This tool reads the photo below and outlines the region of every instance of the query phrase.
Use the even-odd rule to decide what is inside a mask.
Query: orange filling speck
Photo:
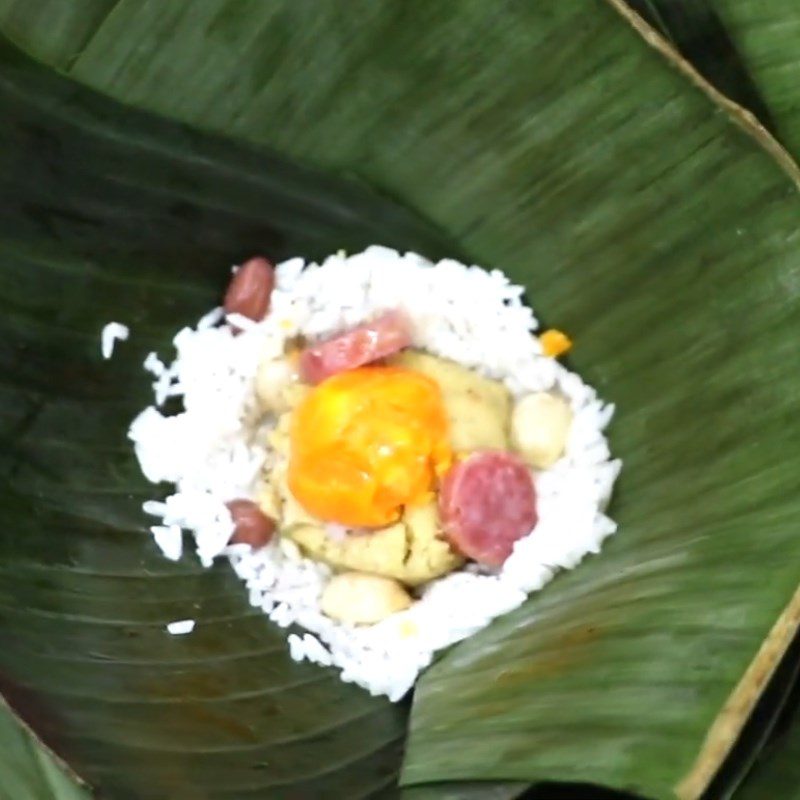
[[[320,518],[352,526],[375,527],[390,524],[398,519],[405,505],[423,503],[430,499],[438,478],[446,472],[452,461],[447,418],[440,388],[432,379],[415,371],[394,367],[365,367],[334,375],[316,386],[293,413],[290,435],[289,488],[307,511]]]
[[[562,355],[569,351],[572,347],[572,340],[564,333],[556,329],[550,329],[545,331],[539,336],[539,340],[542,346],[544,354],[551,357],[557,357]]]

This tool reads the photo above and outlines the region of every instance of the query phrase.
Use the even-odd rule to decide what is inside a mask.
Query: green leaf
[[[660,32],[719,90],[748,109],[787,146],[797,160],[800,156],[800,91],[798,85],[800,65],[796,42],[800,41],[800,15],[792,0],[628,0],[628,4],[642,15]]]
[[[76,40],[14,6],[14,39],[76,78],[126,102],[227,134],[220,142],[100,102],[12,57],[0,127],[4,137],[0,245],[15,270],[3,298],[5,462],[13,490],[3,503],[9,522],[0,541],[0,629],[12,645],[0,651],[0,668],[43,700],[53,716],[42,728],[87,778],[113,796],[170,797],[363,796],[395,782],[406,712],[338,683],[332,674],[287,660],[282,635],[247,607],[240,588],[227,572],[164,563],[149,549],[138,504],[146,492],[122,437],[127,417],[146,401],[140,359],[210,303],[223,282],[220,267],[253,250],[311,253],[378,240],[433,253],[456,248],[388,203],[232,143],[246,139],[289,157],[359,177],[418,211],[472,257],[525,281],[538,309],[576,339],[574,365],[620,408],[611,441],[627,463],[613,511],[621,530],[604,551],[488,630],[452,650],[423,677],[415,701],[403,778],[413,791],[455,796],[465,787],[434,787],[438,781],[590,782],[655,797],[696,797],[711,779],[797,627],[797,475],[800,439],[793,402],[798,389],[798,277],[796,168],[734,109],[725,108],[738,127],[637,35],[608,4],[563,0],[557,4],[388,2],[323,3],[202,0],[144,4],[122,0],[92,29],[75,3]],[[133,323],[134,336],[108,365],[97,362],[97,330],[110,317]],[[168,639],[162,624],[189,614],[200,621],[192,637]]]
[[[796,761],[800,746],[800,660],[800,637],[796,637],[776,675],[783,672],[784,682],[782,709],[773,720],[769,740],[753,760],[755,765],[743,784],[735,793],[734,800],[759,800],[763,798],[778,797],[794,800],[800,799],[800,770]],[[776,693],[774,685],[769,687],[759,705]]]
[[[258,249],[280,258],[296,252],[316,257],[342,246],[355,250],[375,240],[406,244],[440,255],[454,247],[400,207],[356,185],[317,176],[279,159],[120,108],[32,65],[4,44],[0,50],[0,257],[3,265],[0,319],[2,526],[0,534],[0,685],[9,702],[36,727],[38,733],[107,796],[146,798],[295,796],[363,797],[395,783],[408,711],[341,683],[335,673],[297,664],[288,658],[284,635],[249,606],[241,583],[224,567],[203,571],[193,559],[172,565],[157,555],[140,504],[155,491],[142,479],[124,435],[130,418],[148,402],[149,389],[140,363],[151,348],[168,352],[173,331],[214,304],[224,284],[227,265]],[[131,324],[131,337],[107,363],[99,355],[99,329],[111,318]],[[198,620],[192,636],[170,637],[164,625],[187,616]]]
[[[23,43],[27,42],[33,45],[37,55],[53,65],[66,68],[74,61],[116,4],[115,0],[72,0],[65,2],[58,0],[38,0],[34,3],[20,2],[13,0],[0,0],[0,17],[2,25],[8,36]]]
[[[753,112],[764,125],[774,133],[776,128],[772,115],[748,67],[715,8],[716,0],[627,0],[628,5],[637,12],[669,41],[708,81],[733,100]]]
[[[780,137],[796,158],[800,158],[800,55],[797,44],[800,39],[800,16],[797,5],[789,0],[712,0],[716,11],[729,32],[770,109]]]
[[[735,800],[763,800],[767,798],[781,798],[781,800],[798,800],[800,796],[800,727],[797,723],[782,737],[756,766],[746,782],[735,796]]]
[[[445,783],[407,787],[401,791],[401,800],[512,800],[526,794],[527,783],[500,782],[496,783],[488,782],[454,783]]]
[[[2,779],[0,786],[0,800],[19,800],[24,797],[33,800],[88,800],[89,794],[74,775],[38,742],[32,732],[15,718],[8,706],[0,698],[0,772]]]

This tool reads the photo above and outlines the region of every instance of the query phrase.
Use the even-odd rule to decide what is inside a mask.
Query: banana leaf
[[[712,84],[729,97],[749,110],[786,145],[796,158],[800,155],[800,94],[797,87],[800,73],[800,59],[797,54],[797,44],[800,39],[800,12],[795,4],[784,0],[629,0],[629,4],[674,45]]]
[[[793,710],[793,718],[789,719],[786,727],[758,760],[752,772],[736,795],[736,800],[762,800],[766,798],[781,798],[781,800],[797,800],[800,796],[800,727],[796,705]]]
[[[19,798],[46,798],[50,800],[89,800],[89,792],[76,776],[50,751],[43,747],[37,736],[15,716],[0,698],[0,740],[3,746],[0,758],[2,781],[0,796],[3,800],[15,800]]]
[[[335,674],[296,665],[287,656],[284,633],[270,628],[249,606],[238,582],[226,569],[203,571],[195,561],[167,564],[154,551],[140,505],[153,490],[143,483],[124,437],[131,412],[148,401],[140,363],[148,350],[168,348],[177,319],[194,319],[220,295],[226,270],[219,267],[259,248],[283,257],[295,252],[317,257],[340,245],[354,250],[376,240],[406,243],[440,256],[455,247],[402,208],[357,185],[320,176],[234,144],[213,139],[116,107],[37,67],[5,44],[0,54],[0,194],[0,250],[3,260],[2,325],[4,526],[0,544],[0,671],[4,696],[79,773],[111,797],[196,797],[201,789],[213,796],[262,796],[264,791],[312,797],[324,790],[335,796],[363,796],[395,781],[405,727],[405,710],[341,683]],[[98,357],[98,331],[111,318],[124,319],[133,328],[132,341],[108,364]],[[164,629],[170,619],[196,618],[195,635],[172,639]]]
[[[755,114],[758,120],[797,152],[798,139],[795,130],[795,110],[800,107],[800,92],[791,77],[795,60],[795,47],[800,31],[800,18],[794,8],[780,4],[729,2],[725,0],[628,0],[628,5],[637,12],[656,30],[714,86],[730,98]],[[787,701],[789,707],[782,715],[788,720],[766,748],[766,756],[758,755],[758,766],[736,798],[800,797],[800,774],[796,769],[800,732],[800,721],[791,722],[800,704],[800,693],[796,690]],[[763,85],[781,124],[780,128],[758,85]],[[739,756],[737,769],[740,773],[749,759]],[[747,62],[742,56],[742,51],[747,53]],[[799,658],[789,653],[786,658]]]
[[[797,699],[795,696],[794,718],[790,726],[772,741],[767,746],[756,762],[751,772],[735,795],[735,800],[760,800],[774,797],[783,800],[797,800],[800,796],[800,725],[797,716]]]
[[[796,158],[800,158],[800,92],[797,87],[800,74],[800,57],[797,52],[800,39],[800,11],[796,4],[782,0],[766,0],[759,2],[752,0],[713,0],[715,9],[741,54],[752,76],[774,117],[778,134]]]
[[[408,798],[513,796],[529,783],[595,783],[648,798],[698,797],[712,782],[798,627],[798,428],[792,411],[797,385],[797,169],[769,136],[668,65],[610,5],[566,0],[556,4],[352,3],[347,16],[334,3],[123,2],[4,4],[3,30],[34,57],[2,47],[0,247],[4,255],[2,304],[4,530],[0,542],[0,671],[7,700],[82,777],[109,797],[233,798],[392,795],[399,776]],[[216,300],[228,265],[253,250],[314,255],[373,241],[500,266],[526,285],[538,308],[576,337],[575,366],[620,408],[611,443],[627,463],[614,508],[621,531],[606,549],[488,630],[449,651],[421,680],[411,713],[342,684],[329,672],[288,661],[282,635],[251,610],[228,571],[160,561],[148,539],[139,504],[149,493],[123,440],[126,420],[147,401],[140,360]],[[96,355],[99,327],[113,317],[132,324],[133,336],[107,365]],[[188,615],[199,620],[194,635],[170,639],[163,624]],[[114,97],[119,105],[77,87],[73,78]],[[191,128],[142,114],[136,107],[159,112]],[[323,175],[286,159],[326,168]]]
[[[774,135],[778,131],[771,112],[737,45],[717,12],[715,0],[628,0],[628,5],[669,41],[672,46],[698,70],[701,75],[724,94],[752,112]]]

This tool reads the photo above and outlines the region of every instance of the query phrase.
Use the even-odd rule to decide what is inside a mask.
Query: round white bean
[[[388,578],[356,572],[346,572],[335,576],[329,581],[322,594],[320,603],[322,612],[333,619],[352,624],[373,624],[382,620],[394,613],[408,608],[413,601],[405,589],[398,581]]]
[[[567,402],[554,394],[543,392],[527,395],[517,402],[512,412],[511,425],[511,438],[514,449],[532,466],[539,469],[547,468],[560,458],[563,453],[572,420],[572,412]]]

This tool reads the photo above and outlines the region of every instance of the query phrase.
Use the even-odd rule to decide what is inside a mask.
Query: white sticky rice
[[[192,532],[200,561],[207,567],[219,556],[226,557],[249,591],[249,600],[281,628],[297,625],[306,633],[289,633],[287,641],[290,657],[340,669],[341,678],[396,701],[404,696],[436,652],[480,630],[494,618],[519,606],[529,593],[542,588],[558,570],[574,568],[586,554],[599,552],[602,541],[616,530],[616,524],[604,514],[621,462],[612,459],[603,432],[613,413],[580,378],[540,351],[535,315],[521,302],[522,288],[512,285],[499,270],[487,271],[448,260],[434,264],[417,255],[374,246],[354,256],[334,255],[318,265],[294,258],[279,265],[269,316],[261,323],[235,318],[242,333],[235,336],[221,309],[212,310],[193,328],[185,327],[173,338],[177,356],[169,367],[151,353],[143,365],[153,374],[156,403],[137,415],[129,430],[143,473],[150,481],[174,483],[174,491],[164,502],[148,501],[143,510],[160,519],[152,533],[169,558],[180,557],[179,528]],[[324,338],[388,310],[402,308],[412,320],[414,345],[503,381],[514,396],[556,388],[567,397],[575,414],[565,454],[553,467],[535,477],[539,520],[530,535],[520,540],[499,573],[493,575],[472,565],[429,583],[413,606],[373,626],[354,626],[333,621],[320,612],[319,596],[332,571],[326,566],[303,557],[294,543],[276,537],[268,546],[253,553],[247,545],[226,546],[234,528],[225,501],[254,496],[259,473],[271,457],[265,434],[271,422],[260,417],[253,384],[260,359],[281,356],[286,340],[301,334],[311,339]],[[185,411],[170,417],[158,409],[170,396],[182,397]]]
[[[102,356],[105,360],[109,360],[113,354],[116,341],[126,341],[129,337],[130,332],[128,326],[115,321],[113,321],[106,324],[101,331],[101,352]]]

